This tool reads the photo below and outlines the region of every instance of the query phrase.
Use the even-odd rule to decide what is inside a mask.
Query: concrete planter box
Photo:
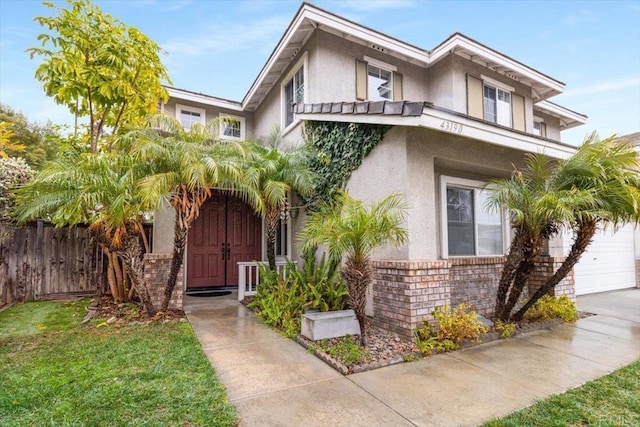
[[[315,341],[327,338],[332,338],[344,336],[347,334],[352,335],[360,335],[360,328],[357,319],[353,310],[340,310],[342,311],[319,312],[310,312],[302,315],[301,334],[308,339]]]

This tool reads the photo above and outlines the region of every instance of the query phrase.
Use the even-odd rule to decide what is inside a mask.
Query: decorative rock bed
[[[346,375],[367,371],[405,362],[416,360],[425,357],[419,352],[415,343],[388,331],[368,325],[367,332],[368,343],[367,350],[369,354],[366,360],[349,365],[342,363],[321,349],[320,340],[313,341],[301,335],[296,336],[297,342],[340,373]],[[512,337],[521,336],[538,330],[551,329],[565,322],[561,319],[551,319],[543,321],[519,324]],[[500,339],[500,332],[492,331],[480,336],[480,342],[465,342],[461,344],[460,349],[468,348]],[[325,341],[330,345],[339,343],[342,338],[334,338]],[[579,318],[589,317],[594,314],[580,312]],[[353,336],[354,340],[358,340],[359,336]],[[433,354],[438,354],[435,350]]]

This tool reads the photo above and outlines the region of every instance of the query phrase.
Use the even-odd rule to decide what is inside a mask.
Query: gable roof
[[[565,84],[522,63],[482,44],[458,32],[453,34],[431,51],[412,45],[352,21],[308,3],[303,2],[242,101],[243,108],[252,111],[260,104],[271,88],[278,80],[315,29],[319,29],[356,43],[364,45],[394,57],[426,68],[436,63],[450,52],[480,64],[492,70],[533,88],[534,102],[543,100],[562,92]]]
[[[545,113],[559,119],[560,123],[560,130],[566,130],[586,123],[588,116],[576,112],[547,100],[543,100],[534,104],[534,109]]]

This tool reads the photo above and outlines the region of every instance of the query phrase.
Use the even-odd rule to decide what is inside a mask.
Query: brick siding
[[[451,307],[464,303],[468,304],[479,313],[489,317],[492,315],[499,280],[503,265],[504,257],[476,257],[472,258],[454,258],[447,260],[412,261],[396,260],[373,260],[374,273],[373,292],[374,325],[411,338],[414,329],[433,319],[432,313],[435,308],[447,305]],[[539,259],[529,287],[524,289],[522,298],[526,298],[540,286],[545,278],[554,273],[561,264],[564,259],[545,256]],[[565,294],[575,301],[574,278],[572,272],[554,289],[554,296]],[[640,261],[638,267],[640,272]]]
[[[410,337],[413,330],[420,326],[424,321],[432,318],[431,313],[435,307],[442,306],[449,303],[450,299],[449,270],[447,260],[437,260],[424,262],[402,261],[374,261],[374,284],[373,288],[374,324],[382,328]]]
[[[470,305],[480,314],[487,316],[491,316],[494,308],[498,285],[504,261],[504,257],[488,257],[486,258],[453,258],[449,260],[450,264],[451,304],[453,307],[463,303]]]
[[[172,254],[158,253],[147,253],[144,257],[144,278],[149,288],[150,296],[155,307],[159,308],[164,296],[165,285],[170,271]],[[183,309],[183,269],[181,266],[171,300],[169,304],[169,308],[174,309]]]
[[[531,277],[529,283],[529,293],[532,295],[539,287],[543,285],[547,278],[554,274],[561,265],[564,260],[562,257],[540,256],[536,261],[536,268]],[[575,288],[574,273],[572,269],[569,274],[557,284],[550,294],[557,297],[562,295],[566,295],[573,301],[575,301]]]

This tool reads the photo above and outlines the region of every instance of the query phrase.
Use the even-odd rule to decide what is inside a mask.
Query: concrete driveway
[[[628,289],[577,296],[576,301],[578,310],[606,316],[630,321],[640,323],[640,288],[630,288]]]
[[[638,290],[622,295],[608,295],[594,299],[580,297],[578,303],[580,310],[604,313],[580,320],[573,325],[562,325],[549,330],[541,330],[516,338],[492,342],[455,352],[344,377],[307,352],[296,343],[283,337],[258,321],[252,313],[234,300],[235,294],[226,297],[208,298],[185,297],[185,311],[219,379],[226,387],[229,401],[236,407],[241,426],[473,426],[528,406],[552,394],[559,393],[611,372],[640,358],[640,322],[631,300],[640,296]]]

